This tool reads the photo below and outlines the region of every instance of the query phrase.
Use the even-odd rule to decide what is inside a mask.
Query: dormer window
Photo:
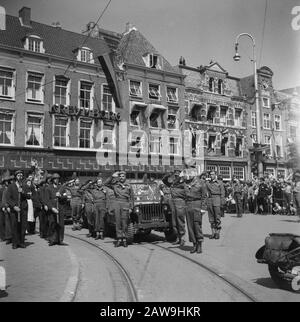
[[[24,48],[27,50],[39,53],[45,53],[45,50],[43,46],[43,41],[39,36],[31,35],[25,39],[25,44]]]
[[[77,60],[82,62],[89,63],[94,63],[93,53],[92,53],[91,49],[90,49],[86,47],[83,47],[78,49]]]
[[[161,58],[160,56],[156,54],[151,53],[146,55],[143,58],[145,63],[147,67],[157,69],[161,69],[162,67]]]

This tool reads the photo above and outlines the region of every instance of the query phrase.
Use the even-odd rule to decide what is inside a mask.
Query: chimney
[[[21,21],[22,26],[31,26],[31,9],[27,7],[21,7],[23,8],[19,10],[19,17]]]
[[[133,30],[137,30],[137,29],[132,23],[128,22],[126,24],[125,33],[123,34],[126,34],[132,31]]]
[[[6,30],[6,12],[4,7],[0,6],[0,30]]]

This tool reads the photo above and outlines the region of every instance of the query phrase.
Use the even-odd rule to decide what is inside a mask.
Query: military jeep
[[[129,214],[128,235],[128,244],[132,243],[135,237],[141,238],[143,236],[150,234],[152,230],[164,232],[166,238],[169,242],[177,238],[173,232],[171,219],[172,215],[170,207],[167,203],[162,202],[159,188],[156,182],[150,183],[130,182],[133,192],[133,197],[134,201],[133,208]],[[115,219],[113,213],[108,213],[106,217],[106,227],[111,233],[112,227],[115,231]]]

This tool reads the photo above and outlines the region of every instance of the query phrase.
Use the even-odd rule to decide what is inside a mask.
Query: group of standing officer
[[[133,196],[132,189],[126,178],[126,171],[121,171],[113,173],[113,175],[104,181],[100,173],[95,181],[89,181],[82,185],[80,185],[79,178],[75,179],[74,183],[70,189],[70,200],[73,223],[73,230],[82,229],[80,224],[82,211],[85,213],[87,220],[89,232],[87,237],[93,237],[96,239],[104,239],[105,217],[107,216],[111,216],[115,219],[116,233],[116,248],[123,244],[124,248],[128,246],[127,240],[128,234],[129,214],[133,207]]]
[[[202,216],[207,210],[212,231],[210,239],[219,239],[221,227],[221,208],[225,202],[225,189],[222,181],[218,179],[214,171],[209,172],[210,180],[206,180],[205,174],[199,176],[194,166],[191,163],[181,174],[181,170],[177,169],[173,173],[165,175],[162,180],[163,184],[161,188],[163,195],[164,201],[169,204],[172,212],[172,220],[173,230],[176,234],[177,238],[173,244],[178,244],[182,247],[185,243],[184,237],[185,233],[185,218],[187,222],[189,241],[193,243],[193,247],[190,253],[202,253],[202,247],[203,238],[202,227]]]

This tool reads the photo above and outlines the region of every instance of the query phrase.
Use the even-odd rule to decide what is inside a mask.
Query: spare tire
[[[277,265],[269,264],[268,266],[269,272],[273,281],[274,281],[277,286],[283,289],[299,293],[300,291],[300,275],[296,275],[294,276],[296,277],[292,278],[289,273],[289,277],[286,277],[284,272],[280,270],[280,269]]]

